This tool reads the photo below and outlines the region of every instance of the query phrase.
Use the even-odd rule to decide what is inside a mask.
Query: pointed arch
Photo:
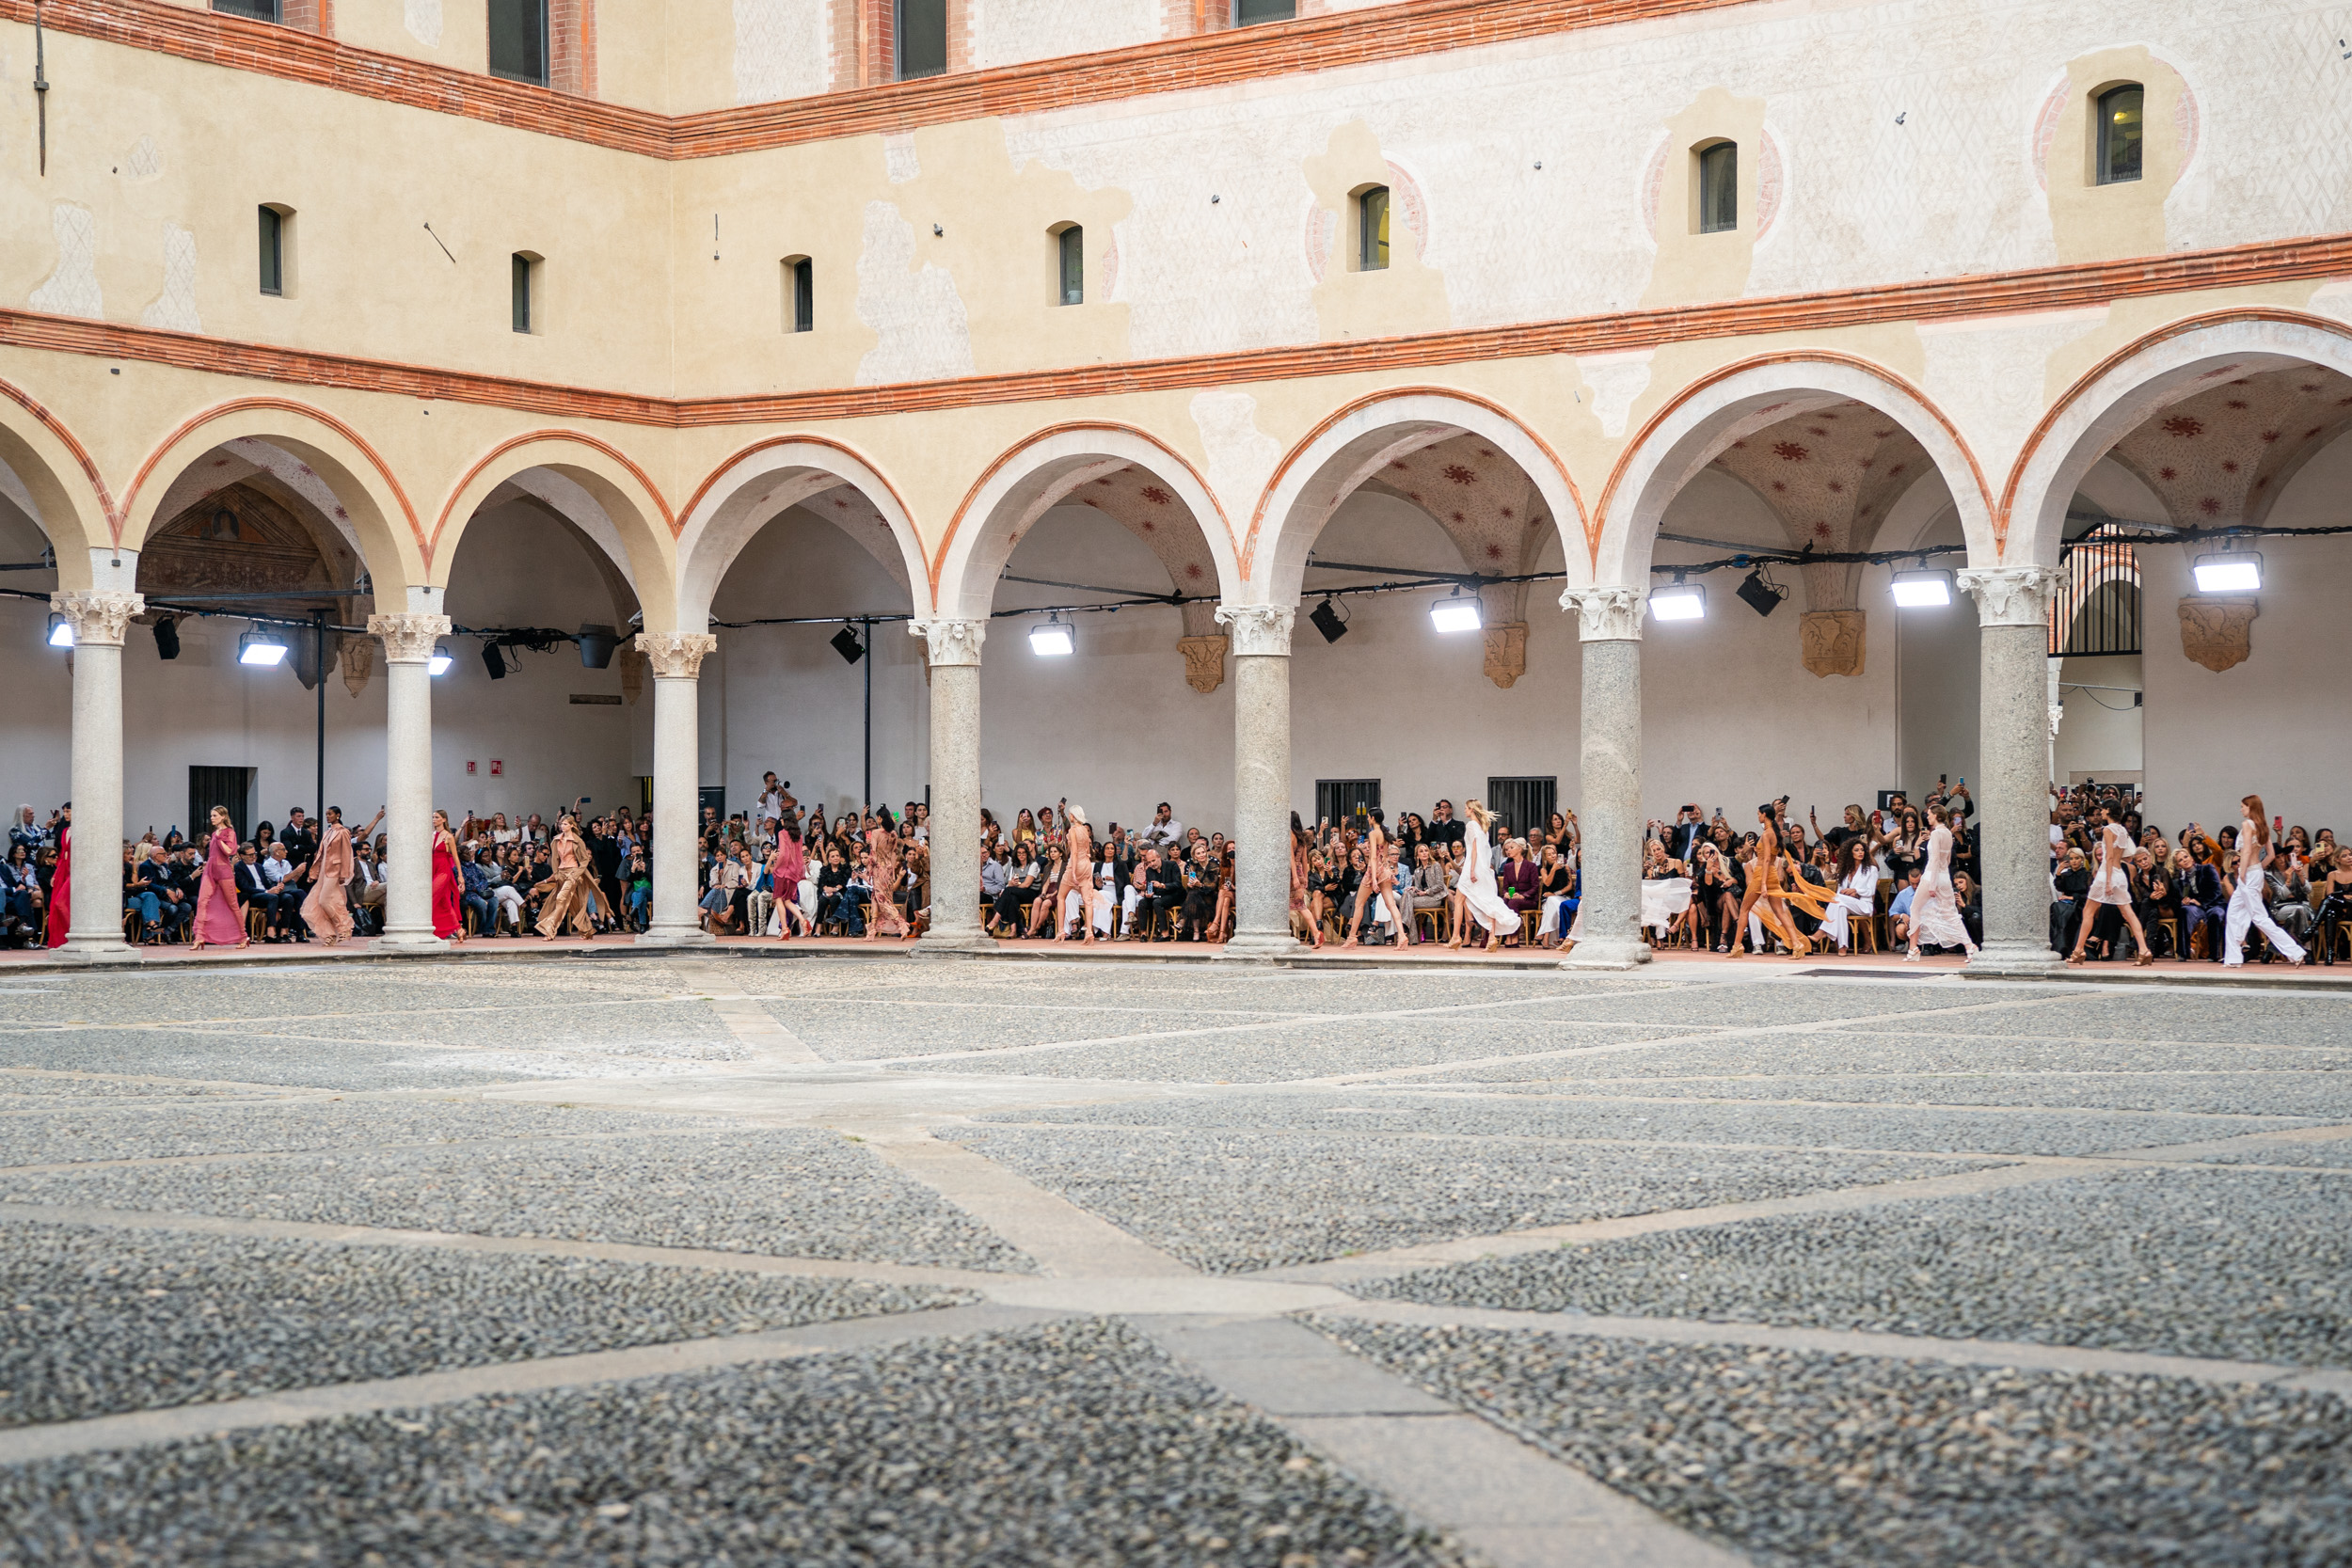
[[[478,458],[450,493],[437,517],[427,554],[431,586],[446,587],[464,532],[485,503],[503,485],[514,484],[558,511],[610,559],[637,598],[646,631],[675,631],[676,527],[670,508],[643,468],[624,452],[597,437],[568,430],[542,430],[510,437]]]
[[[2017,564],[2055,564],[2058,559],[2071,499],[2092,467],[2120,441],[2167,405],[2225,378],[2307,363],[2352,376],[2352,329],[2327,318],[2281,309],[2240,309],[2189,316],[2143,336],[2111,355],[2075,382],[2040,420],[2014,463],[2001,498],[1998,518],[2003,559]]]
[[[1588,547],[1593,584],[1646,588],[1656,537],[1664,513],[1683,487],[1736,440],[1801,414],[1839,403],[1859,403],[1901,427],[1925,450],[1953,499],[1972,562],[1988,564],[1997,558],[1989,491],[1980,468],[1955,424],[1911,384],[1882,366],[1841,353],[1809,352],[1757,356],[1725,366],[1684,389],[1649,420],[1625,450],[1601,494]]]
[[[1463,391],[1440,388],[1406,388],[1375,393],[1348,404],[1327,417],[1282,459],[1259,501],[1243,549],[1248,593],[1257,602],[1290,604],[1297,601],[1309,553],[1337,507],[1385,465],[1410,452],[1458,435],[1476,435],[1509,458],[1533,481],[1560,536],[1572,572],[1586,547],[1587,524],[1581,494],[1557,452],[1523,421],[1502,406]]]
[[[681,515],[677,544],[680,576],[679,618],[682,628],[699,631],[707,624],[709,609],[729,568],[762,528],[785,511],[845,485],[853,488],[872,506],[898,549],[915,615],[927,612],[932,584],[919,536],[898,488],[867,458],[847,445],[822,436],[801,435],[767,438],[735,453],[702,482]]]
[[[1185,507],[1205,542],[1216,570],[1220,596],[1234,597],[1244,582],[1231,524],[1203,479],[1189,462],[1147,432],[1123,424],[1083,422],[1053,426],[1030,436],[996,458],[970,487],[930,564],[927,577],[936,614],[960,619],[986,618],[993,608],[996,585],[1015,545],[1035,520],[1064,501],[1080,483],[1132,467],[1149,473]]]

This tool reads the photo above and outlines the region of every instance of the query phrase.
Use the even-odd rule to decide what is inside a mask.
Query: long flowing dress
[[[1518,931],[1522,918],[1502,900],[1494,870],[1491,848],[1485,834],[1473,826],[1465,837],[1467,860],[1458,889],[1472,918],[1487,931],[1497,936],[1506,936]]]
[[[535,927],[543,937],[557,937],[569,918],[578,935],[594,938],[593,913],[610,913],[584,842],[568,829],[558,833],[550,848],[550,876],[529,890],[533,894],[548,893]]]
[[[802,885],[805,877],[806,856],[802,845],[787,834],[781,834],[769,863],[770,877],[776,908],[771,918],[777,923],[779,937],[789,937],[792,918],[785,911],[786,904],[805,916],[807,909],[802,899]]]
[[[300,913],[313,935],[331,944],[351,937],[354,926],[345,894],[345,882],[356,872],[349,832],[342,823],[331,823],[313,862],[312,889],[301,905]]]
[[[905,935],[908,927],[896,898],[903,879],[900,848],[895,832],[878,827],[867,832],[871,900],[869,907],[868,935]]]
[[[225,826],[210,833],[207,856],[199,882],[194,921],[195,940],[207,944],[234,945],[246,940],[246,928],[240,916],[235,883],[235,869],[238,843],[234,829]]]
[[[437,937],[446,940],[461,934],[463,923],[461,894],[462,887],[453,837],[444,832],[435,832],[432,850],[433,924]]]
[[[1929,837],[1926,865],[1915,894],[1912,909],[1912,947],[1929,944],[1946,947],[1961,946],[1973,956],[1977,949],[1961,919],[1955,889],[1949,871],[1953,836],[1947,827],[1938,824]]]
[[[53,948],[63,945],[67,940],[71,925],[71,882],[72,832],[69,824],[60,831],[58,855],[53,869],[47,911],[45,946]]]

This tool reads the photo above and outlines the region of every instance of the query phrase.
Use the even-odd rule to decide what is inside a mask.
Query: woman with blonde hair
[[[1079,940],[1082,945],[1092,945],[1095,939],[1095,863],[1090,826],[1081,806],[1073,804],[1065,807],[1065,825],[1060,840],[1064,852],[1062,875],[1052,895],[1054,927],[1053,941],[1062,942],[1068,916],[1068,900],[1073,896],[1078,899],[1078,918],[1083,933]]]
[[[1470,828],[1464,838],[1466,863],[1457,887],[1453,936],[1448,946],[1462,947],[1470,921],[1474,920],[1495,941],[1518,932],[1521,924],[1520,916],[1502,899],[1494,869],[1493,849],[1489,837],[1494,818],[1479,800],[1470,799],[1464,805]]]

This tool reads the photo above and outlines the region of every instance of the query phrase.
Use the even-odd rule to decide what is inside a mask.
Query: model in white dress
[[[2132,933],[2136,943],[2136,966],[2153,965],[2153,953],[2133,905],[2127,863],[2135,849],[2128,830],[2121,823],[2106,819],[2100,830],[2097,866],[2087,892],[2087,903],[2073,950],[2066,962],[2078,967],[2084,962],[2084,949],[2094,923],[2092,906],[2104,905],[2117,908]]]
[[[1931,807],[1934,827],[1929,837],[1927,863],[1914,895],[1911,914],[1910,943],[1904,961],[1919,961],[1922,941],[1940,946],[1963,946],[1972,958],[1978,951],[1961,918],[1956,893],[1949,867],[1954,838],[1938,807]]]
[[[2243,967],[2243,944],[2249,926],[2261,931],[2278,953],[2287,958],[2291,964],[2300,964],[2305,957],[2304,949],[2271,919],[2265,897],[2265,870],[2273,854],[2260,797],[2248,797],[2242,805],[2252,814],[2242,820],[2238,839],[2238,870],[2226,915],[2224,967]]]
[[[1456,893],[1470,917],[1496,938],[1512,934],[1518,930],[1522,918],[1502,900],[1494,870],[1493,852],[1486,835],[1489,818],[1479,802],[1469,801],[1470,830],[1465,835],[1466,863]],[[1457,923],[1454,944],[1459,944],[1463,927]]]

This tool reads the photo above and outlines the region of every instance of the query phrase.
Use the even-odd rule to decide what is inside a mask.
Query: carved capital
[[[1214,692],[1223,682],[1228,639],[1222,636],[1180,637],[1177,645],[1185,659],[1187,683],[1194,689],[1204,694]]]
[[[1804,667],[1818,677],[1836,675],[1854,676],[1864,673],[1866,643],[1866,612],[1859,610],[1833,610],[1804,612],[1799,619]]]
[[[2217,673],[2227,670],[2250,657],[2250,627],[2259,611],[2259,600],[2251,596],[2217,596],[2192,594],[2182,598],[2177,605],[2184,654],[2190,660]]]
[[[2050,604],[2065,578],[2062,571],[2055,567],[2023,566],[1958,570],[1956,581],[1977,600],[1981,626],[2046,626]]]
[[[120,645],[124,641],[129,621],[145,608],[143,596],[135,593],[97,591],[93,592],[61,592],[51,594],[52,609],[65,617],[72,626],[76,645]]]
[[[371,614],[367,626],[368,633],[384,641],[388,663],[421,663],[430,658],[438,639],[450,631],[453,624],[447,616],[411,613]]]
[[[1581,641],[1639,641],[1642,634],[1642,624],[1646,609],[1646,594],[1639,589],[1620,587],[1597,587],[1564,591],[1559,603],[1564,610],[1574,610],[1580,617]]]
[[[634,640],[637,650],[645,657],[657,678],[697,679],[702,660],[717,647],[717,638],[709,634],[660,633],[642,632]]]
[[[1485,645],[1484,673],[1500,689],[1509,689],[1525,671],[1527,626],[1524,622],[1488,623],[1483,627]]]
[[[1295,608],[1282,606],[1218,604],[1215,613],[1216,622],[1229,628],[1232,652],[1236,656],[1287,656],[1290,652],[1291,632],[1295,613]]]
[[[987,630],[986,621],[940,619],[910,623],[910,633],[926,639],[929,666],[978,666],[981,662],[981,651]]]

